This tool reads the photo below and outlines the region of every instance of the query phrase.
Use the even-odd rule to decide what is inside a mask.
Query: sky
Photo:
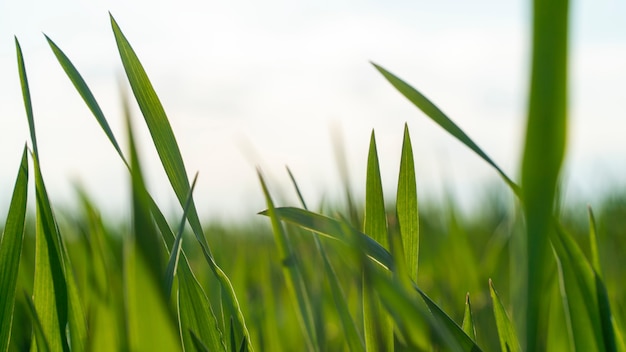
[[[76,201],[75,185],[83,185],[107,215],[118,216],[128,214],[128,176],[121,161],[56,60],[42,33],[48,35],[71,59],[92,90],[122,146],[126,146],[120,99],[120,82],[127,86],[109,23],[110,10],[140,58],[166,110],[190,175],[200,172],[195,197],[201,216],[233,220],[254,215],[265,207],[256,172],[258,165],[269,179],[280,204],[297,205],[284,165],[292,169],[309,204],[341,200],[342,189],[332,141],[342,138],[353,190],[362,199],[369,135],[375,130],[385,194],[390,200],[395,196],[404,123],[408,123],[414,148],[419,197],[438,199],[448,191],[468,207],[480,206],[481,195],[491,184],[502,185],[496,172],[423,115],[388,84],[369,62],[375,62],[404,79],[430,98],[462,128],[508,173],[517,179],[525,121],[529,65],[530,1],[472,1],[304,1],[265,0],[203,1],[4,1],[0,2],[0,219],[5,217],[23,146],[29,138],[17,70],[14,37],[20,39],[30,85],[43,174],[53,203],[70,207]],[[626,70],[626,5],[619,0],[571,1],[570,84],[570,120],[565,179],[568,192],[585,200],[615,184],[624,184],[622,176],[626,170],[626,118],[623,107]],[[149,188],[163,208],[175,209],[177,205],[137,107],[132,106]]]

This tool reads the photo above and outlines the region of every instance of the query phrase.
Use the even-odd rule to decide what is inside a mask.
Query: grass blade
[[[46,338],[42,324],[36,309],[33,301],[29,295],[25,291],[24,294],[27,307],[27,311],[30,317],[33,327],[34,337],[37,347],[37,351],[42,352],[46,352],[51,351],[50,346]]]
[[[387,223],[381,179],[374,131],[372,131],[369,150],[367,166],[366,189],[366,198],[364,220],[364,233],[371,237],[385,248],[389,248],[387,228]],[[380,301],[373,291],[364,287],[363,292],[363,317],[364,323],[365,345],[367,351],[379,350],[393,350],[393,323],[381,308]],[[366,276],[363,285],[369,284]]]
[[[19,74],[22,91],[22,94],[26,112],[31,140],[33,147],[34,154],[38,157],[38,151],[37,142],[35,134],[35,126],[31,99],[30,92],[22,50],[17,37],[14,38],[16,48]]]
[[[592,208],[588,205],[589,229],[589,234],[591,257],[591,261],[593,268],[598,276],[601,278],[603,277],[600,261],[600,257],[598,247],[598,239],[597,228],[594,214]]]
[[[476,332],[473,318],[471,308],[469,291],[466,295],[465,309],[462,324],[462,329],[472,340],[476,341]]]
[[[417,90],[396,76],[380,66],[376,64],[372,63],[377,70],[400,92],[412,103],[437,124],[473,151],[496,170],[515,193],[520,195],[520,189],[489,156],[444,113],[435,105]]]
[[[543,1],[535,0],[533,8],[533,43],[529,106],[525,141],[521,171],[522,197],[526,218],[528,259],[527,276],[526,347],[529,351],[544,350],[540,321],[545,321],[544,278],[548,264],[548,242],[552,224],[553,208],[561,165],[565,154],[567,123],[567,78],[568,24],[569,0]]]
[[[415,171],[412,147],[407,124],[405,124],[403,143],[396,202],[396,209],[398,222],[403,244],[405,259],[410,278],[417,283],[419,247],[419,221]]]
[[[606,289],[601,279],[595,272],[576,243],[560,226],[556,231],[552,238],[552,244],[558,260],[559,270],[562,280],[564,294],[563,296],[565,308],[569,313],[569,319],[571,324],[575,351],[617,351],[610,308]]]
[[[76,89],[83,99],[85,103],[95,117],[108,138],[121,158],[125,161],[122,151],[98,103],[84,80],[73,64],[63,52],[48,36],[44,35],[55,56]]]
[[[25,146],[23,152],[20,167],[18,172],[6,222],[0,243],[0,291],[3,297],[0,301],[0,351],[7,351],[11,334],[12,325],[17,283],[24,232],[28,187],[28,169],[27,150]]]
[[[311,309],[309,296],[302,281],[302,275],[299,270],[298,259],[292,249],[291,244],[276,214],[274,205],[263,177],[258,170],[258,175],[268,207],[267,214],[271,221],[275,240],[279,253],[283,262],[283,269],[285,272],[287,288],[292,299],[297,302],[299,310],[298,318],[305,331],[306,342],[308,350],[317,350],[318,346],[316,348],[317,337],[316,328],[313,319],[313,315]]]
[[[489,281],[490,293],[492,301],[494,314],[500,342],[501,350],[511,352],[521,352],[521,348],[515,330],[501,301],[490,279]]]

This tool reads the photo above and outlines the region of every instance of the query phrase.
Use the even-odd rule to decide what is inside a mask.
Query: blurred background
[[[128,213],[127,171],[55,58],[42,33],[47,34],[69,56],[91,88],[122,145],[126,145],[120,101],[121,65],[110,26],[108,12],[113,14],[139,56],[167,112],[190,174],[201,172],[195,194],[201,217],[228,219],[251,217],[265,206],[254,168],[259,165],[272,180],[276,190],[289,184],[284,166],[289,164],[310,204],[340,200],[342,194],[334,144],[344,145],[352,190],[362,199],[368,141],[375,128],[386,196],[395,196],[403,126],[408,121],[415,151],[419,196],[426,199],[452,194],[466,210],[479,205],[480,193],[501,182],[493,170],[413,107],[380,76],[369,62],[376,62],[413,85],[442,109],[484,149],[507,173],[517,176],[524,130],[529,63],[530,1],[380,1],[212,1],[55,1],[0,1],[0,214],[5,214],[23,146],[28,136],[15,55],[14,35],[19,38],[25,58],[33,102],[43,172],[52,202],[71,206],[75,201],[74,185],[82,184],[107,214],[118,216]],[[626,63],[626,3],[615,0],[572,1],[569,152],[565,168],[565,196],[590,203],[624,183],[623,175],[626,170],[626,117],[623,106]],[[166,209],[176,204],[137,108],[132,105],[150,190]],[[297,204],[293,192],[285,192],[283,203]]]

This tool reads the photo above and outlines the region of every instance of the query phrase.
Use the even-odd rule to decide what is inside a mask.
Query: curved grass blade
[[[356,325],[350,314],[349,308],[346,301],[346,297],[339,283],[339,280],[335,271],[319,238],[318,233],[312,232],[316,247],[322,258],[324,265],[324,270],[329,282],[334,303],[338,313],[346,341],[351,351],[364,351],[363,341],[359,335]],[[307,206],[299,187],[291,171],[287,166],[287,171],[298,196],[304,209],[308,211]]]
[[[573,336],[575,351],[617,351],[610,306],[606,289],[601,279],[595,272],[574,240],[558,225],[552,239],[552,244],[557,257],[564,290],[564,300],[565,308],[569,313]]]
[[[591,261],[593,268],[598,276],[601,278],[603,277],[600,261],[598,246],[597,228],[594,214],[591,206],[588,206],[589,228],[589,234],[591,257]]]
[[[87,333],[82,307],[71,268],[70,260],[65,248],[52,210],[39,165],[37,150],[35,149],[33,157],[35,178],[36,208],[35,275],[33,293],[33,300],[38,312],[44,333],[51,349],[60,351],[69,349],[84,350]],[[15,39],[20,77],[31,137],[34,149],[37,143],[28,82],[21,48],[17,39]],[[68,345],[66,330],[66,324],[69,329],[70,342]]]
[[[408,127],[405,123],[403,144],[396,201],[396,210],[399,228],[402,239],[404,251],[404,256],[410,278],[417,283],[419,247],[419,226],[418,205],[414,161],[412,147]]]
[[[7,351],[10,341],[16,292],[18,274],[23,241],[27,199],[28,187],[28,169],[27,150],[24,146],[21,162],[15,184],[3,233],[0,242],[0,292],[2,292],[2,299],[0,299],[0,351]]]
[[[414,88],[396,76],[380,66],[374,63],[372,63],[375,68],[402,94],[432,120],[457,139],[472,150],[486,162],[495,168],[510,188],[517,194],[521,194],[519,186],[509,177],[504,172],[481,148],[443,112],[427,98]]]
[[[190,332],[193,343],[196,350],[202,352],[208,352],[210,351],[204,344],[196,335],[193,331],[190,330],[189,333]]]
[[[151,135],[156,149],[169,180],[181,206],[183,206],[190,188],[185,168],[179,148],[162,105],[145,71],[133,49],[112,16],[110,16],[111,24],[118,48],[119,54],[134,95],[141,110]],[[248,347],[252,352],[253,348],[250,342],[248,330],[231,282],[227,276],[214,260],[202,229],[193,199],[190,205],[187,219],[200,245],[206,260],[225,293],[224,298],[228,307],[235,313],[235,322],[238,329],[248,342]]]
[[[462,329],[472,340],[476,341],[476,332],[473,318],[471,308],[469,291],[466,295],[466,299],[465,306],[464,315],[462,323]]]
[[[502,303],[490,278],[489,283],[490,293],[492,301],[494,314],[500,342],[501,350],[509,352],[520,352],[522,351],[514,328]]]
[[[82,98],[97,120],[103,130],[121,158],[125,161],[122,151],[110,128],[106,119],[98,103],[84,80],[70,60],[63,52],[48,36],[44,34],[47,41],[58,61]]]
[[[268,207],[267,214],[271,221],[276,244],[283,263],[283,269],[285,272],[287,288],[292,298],[298,305],[298,317],[301,324],[305,331],[306,342],[308,350],[316,350],[317,334],[313,318],[309,296],[305,288],[296,255],[293,250],[290,242],[276,214],[274,205],[263,177],[259,169],[258,175]]]

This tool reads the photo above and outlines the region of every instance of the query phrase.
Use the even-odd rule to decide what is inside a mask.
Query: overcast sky
[[[41,32],[51,37],[71,59],[90,86],[122,145],[127,145],[121,116],[118,83],[122,70],[107,14],[110,10],[142,61],[168,114],[190,174],[201,172],[195,196],[201,215],[222,217],[251,216],[265,207],[254,169],[258,164],[272,180],[275,193],[283,185],[287,203],[296,204],[283,166],[289,165],[300,182],[305,196],[314,204],[322,198],[340,199],[339,179],[330,130],[338,130],[343,137],[354,191],[363,193],[369,132],[375,128],[386,197],[395,195],[403,125],[408,122],[414,146],[419,194],[438,197],[445,186],[466,201],[488,184],[499,182],[496,173],[413,107],[378,74],[368,61],[380,64],[418,88],[463,128],[506,171],[517,178],[524,125],[528,75],[530,1],[332,1],[108,1],[4,1],[0,2],[0,215],[4,219],[24,142],[28,134],[15,57],[14,34],[21,41],[31,90],[43,172],[54,204],[69,204],[75,199],[73,183],[82,183],[107,213],[120,214],[128,208],[128,177],[120,160],[52,54]],[[624,108],[626,69],[626,4],[617,0],[572,0],[571,72],[568,191],[586,196],[610,183],[619,182],[626,169],[626,115]],[[143,141],[141,150],[151,191],[167,209],[175,202],[137,109],[134,119]]]

